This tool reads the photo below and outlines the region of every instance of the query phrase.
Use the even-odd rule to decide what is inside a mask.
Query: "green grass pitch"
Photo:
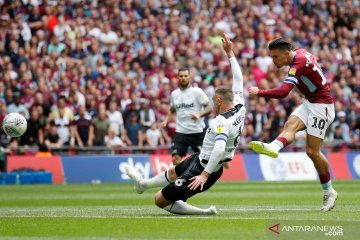
[[[213,188],[188,200],[190,204],[202,207],[217,206],[219,214],[215,216],[183,216],[173,215],[153,205],[153,196],[158,189],[150,190],[141,195],[135,194],[132,184],[35,185],[19,186],[6,185],[0,186],[0,239],[311,239],[302,233],[298,236],[294,233],[285,238],[269,231],[269,227],[278,223],[282,224],[341,225],[344,229],[342,236],[323,237],[320,232],[314,239],[355,239],[359,239],[360,231],[360,181],[335,181],[334,186],[339,193],[337,204],[333,211],[326,213],[319,212],[322,199],[322,191],[318,182],[309,181],[305,182],[218,182]]]

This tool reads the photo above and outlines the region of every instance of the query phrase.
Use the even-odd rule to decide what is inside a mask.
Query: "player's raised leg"
[[[156,193],[155,198],[155,204],[159,207],[169,212],[174,214],[187,215],[212,215],[217,214],[216,206],[212,206],[204,209],[193,206],[181,200],[173,201],[166,200],[162,194],[162,190],[161,190]]]
[[[295,138],[296,131],[297,132],[301,130],[304,130],[306,127],[304,123],[298,116],[292,115],[291,115],[285,125],[283,130],[277,138],[272,142],[270,144],[257,141],[254,141],[250,142],[250,147],[254,152],[267,155],[275,159],[278,155],[280,150],[290,144]]]
[[[137,192],[137,193],[141,194],[146,190],[150,188],[167,186],[167,184],[176,179],[176,173],[174,167],[162,172],[155,176],[149,179],[141,179],[140,175],[138,173],[134,168],[130,166],[126,166],[125,168],[125,172],[134,182],[134,187]]]
[[[337,192],[333,189],[331,181],[328,161],[325,157],[321,152],[320,149],[322,145],[323,139],[308,134],[307,137],[306,153],[313,162],[316,169],[319,175],[319,178],[322,186],[323,192],[323,204],[321,208],[322,211],[329,211],[335,206],[335,202],[338,196]]]

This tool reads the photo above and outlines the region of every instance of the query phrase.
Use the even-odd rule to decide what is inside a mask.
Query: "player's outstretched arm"
[[[263,97],[270,98],[274,98],[278,99],[286,97],[291,91],[294,87],[295,85],[287,83],[283,83],[279,88],[276,88],[268,90],[259,90],[258,87],[252,87],[249,89],[249,93],[250,97],[260,96]]]
[[[222,40],[223,48],[225,51],[229,59],[231,66],[233,76],[233,80],[232,89],[234,96],[234,104],[244,104],[243,89],[243,77],[241,69],[237,61],[234,53],[232,47],[232,43],[229,37],[225,32],[221,35],[223,36]]]
[[[225,153],[226,143],[226,142],[223,134],[223,136],[218,137],[216,141],[215,139],[215,144],[210,156],[210,158],[204,170],[206,172],[210,174],[211,174],[218,165],[220,160],[224,154]]]

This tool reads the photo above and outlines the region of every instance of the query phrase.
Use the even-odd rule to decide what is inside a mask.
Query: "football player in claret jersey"
[[[244,123],[245,113],[243,93],[243,79],[241,70],[239,65],[232,50],[232,43],[227,35],[223,33],[223,47],[229,59],[232,71],[233,78],[232,89],[221,87],[217,88],[213,97],[214,105],[214,110],[217,116],[208,128],[204,139],[200,153],[196,153],[187,158],[179,164],[149,179],[141,179],[133,167],[127,166],[126,171],[127,175],[135,182],[135,189],[139,194],[150,188],[157,187],[164,187],[155,194],[155,204],[159,207],[169,212],[176,214],[207,214],[209,215],[217,213],[215,205],[205,209],[190,205],[185,201],[196,194],[208,190],[221,177],[224,163],[232,160]]]
[[[267,155],[274,158],[278,157],[278,152],[289,144],[294,140],[296,132],[306,129],[307,133],[306,146],[306,153],[313,162],[318,173],[323,190],[323,204],[321,208],[322,211],[330,211],[334,206],[338,194],[332,187],[328,162],[325,156],[320,151],[327,129],[333,121],[335,116],[334,101],[325,77],[318,63],[318,58],[304,49],[300,49],[292,50],[291,43],[279,38],[269,43],[269,52],[276,67],[290,66],[287,76],[282,85],[278,88],[267,90],[260,90],[256,87],[249,88],[249,92],[250,96],[259,96],[269,98],[285,98],[295,86],[305,97],[304,102],[294,110],[285,124],[284,129],[276,139],[270,144],[254,141],[249,144],[252,150],[258,153]]]

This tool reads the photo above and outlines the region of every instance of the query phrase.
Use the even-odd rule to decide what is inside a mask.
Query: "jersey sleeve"
[[[297,60],[291,65],[287,75],[284,81],[284,83],[287,83],[292,84],[296,86],[296,84],[298,84],[299,79],[304,66],[304,63],[302,59],[298,60]]]
[[[172,92],[170,96],[170,107],[173,108],[174,108],[175,105],[174,100],[174,94],[173,93],[175,92]]]
[[[196,88],[196,94],[197,94],[196,98],[199,104],[203,106],[208,104],[209,103],[209,99],[208,97],[202,89],[198,88]]]
[[[215,142],[214,147],[211,153],[210,158],[204,169],[204,171],[211,174],[218,165],[221,159],[224,154],[228,137],[229,132],[226,125],[222,122],[221,118],[215,118],[213,125],[212,123],[212,128],[216,135],[215,138]]]
[[[219,141],[223,141],[226,143],[228,139],[228,136],[229,132],[226,125],[225,124],[220,118],[216,118],[213,123],[211,129],[214,131],[215,135],[215,142]]]
[[[232,71],[233,79],[232,90],[234,98],[234,103],[235,105],[240,104],[244,105],[243,86],[243,77],[241,69],[239,64],[236,58],[234,57],[232,57],[229,59]]]

